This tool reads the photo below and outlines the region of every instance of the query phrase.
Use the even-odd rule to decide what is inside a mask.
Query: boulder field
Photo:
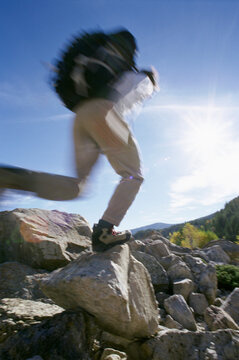
[[[235,288],[232,292],[222,292],[217,288],[216,264],[238,264],[239,245],[226,240],[211,242],[203,249],[189,249],[176,246],[156,232],[144,240],[133,239],[124,245],[116,246],[104,253],[93,253],[91,246],[91,227],[81,215],[36,209],[17,209],[0,213],[0,360],[7,360],[151,360],[234,360],[239,358],[239,288]]]

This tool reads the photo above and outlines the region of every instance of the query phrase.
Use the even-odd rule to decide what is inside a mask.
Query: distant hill
[[[170,233],[180,230],[186,224],[184,223],[189,223],[197,227],[202,227],[206,230],[210,230],[216,233],[219,238],[225,238],[232,241],[236,241],[239,236],[239,196],[224,205],[226,206],[221,210],[207,216],[203,217],[193,220],[182,223],[172,225],[168,224],[161,223],[157,223],[141,227],[133,230],[132,232],[135,237],[139,239],[142,239],[146,237],[150,234],[152,230],[159,230],[164,237],[168,237]]]
[[[169,227],[173,226],[171,225],[173,224],[161,223],[153,223],[155,224],[148,225],[133,229],[131,231],[133,235],[140,231],[153,230],[159,230]]]
[[[187,223],[189,223],[197,227],[204,226],[205,228],[205,224],[209,222],[210,220],[214,218],[217,213],[213,213],[204,217],[182,223],[177,224],[173,225],[170,227],[165,228],[160,231],[161,233],[164,237],[168,237],[170,233],[172,233],[181,229]]]

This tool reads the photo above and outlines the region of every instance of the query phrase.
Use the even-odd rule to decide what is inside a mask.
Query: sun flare
[[[213,108],[209,108],[206,112],[204,109],[188,114],[185,118],[183,132],[181,140],[185,151],[191,153],[192,156],[200,158],[204,160],[210,157],[210,158],[217,157],[224,149],[228,142],[228,124],[225,119],[222,115],[218,110]]]

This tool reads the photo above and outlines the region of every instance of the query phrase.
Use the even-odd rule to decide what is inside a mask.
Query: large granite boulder
[[[126,338],[145,337],[152,335],[158,330],[158,312],[156,300],[149,274],[144,266],[133,257],[130,253],[128,245],[116,246],[114,248],[103,253],[95,254],[85,254],[65,267],[55,271],[42,281],[42,290],[58,305],[66,309],[72,309],[76,310],[80,307],[84,309],[94,316],[103,329]]]
[[[78,256],[81,251],[90,248],[91,243],[90,239],[91,235],[91,230],[89,225],[84,218],[79,215],[60,212],[56,210],[51,211],[36,209],[14,209],[16,210],[0,212],[0,262],[13,261],[17,261],[35,268],[41,268],[49,270],[53,270],[67,264]]]

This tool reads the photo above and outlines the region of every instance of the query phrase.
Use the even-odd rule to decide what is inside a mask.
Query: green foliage
[[[216,268],[217,277],[218,281],[218,287],[219,289],[232,290],[236,287],[239,287],[239,268],[238,266],[230,265],[217,265]]]
[[[210,225],[211,229],[213,229],[220,238],[224,238],[228,240],[235,241],[237,240],[237,236],[239,235],[239,197],[237,197],[225,205],[225,208],[217,213],[213,219],[211,221]]]
[[[211,241],[217,239],[217,235],[211,231],[209,230],[206,231],[201,228],[199,229],[191,224],[187,222],[184,226],[184,227],[170,235],[170,241],[175,244],[181,246],[190,248],[194,248],[197,247],[201,248]]]

